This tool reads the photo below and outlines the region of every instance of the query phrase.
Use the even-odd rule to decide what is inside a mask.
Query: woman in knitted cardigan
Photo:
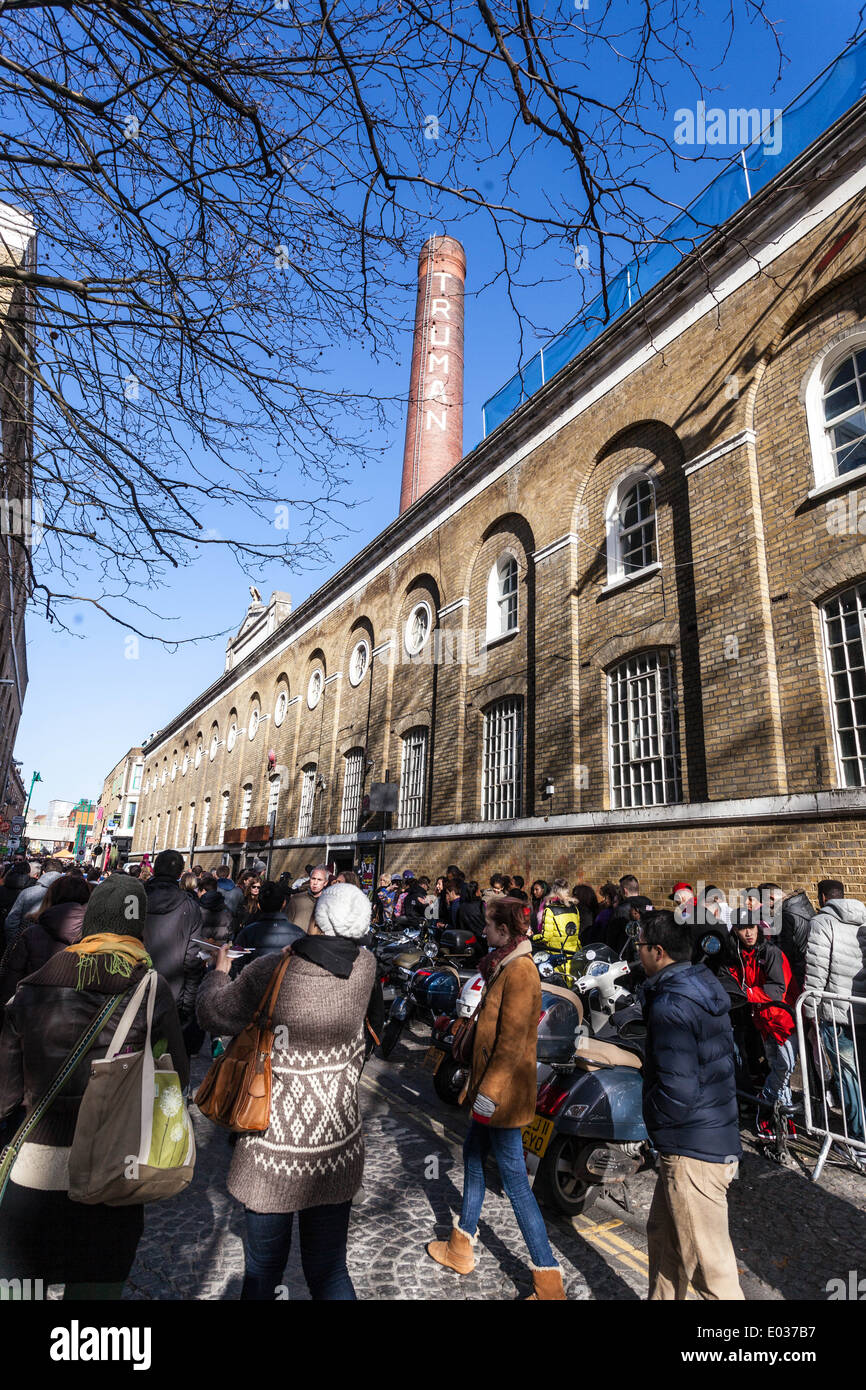
[[[227,1188],[246,1210],[245,1271],[241,1300],[271,1301],[282,1295],[281,1279],[289,1256],[295,1211],[298,1215],[302,1267],[313,1300],[353,1300],[355,1295],[345,1260],[352,1198],[362,1182],[364,1151],[357,1086],[364,1058],[364,1021],[375,979],[375,958],[361,943],[370,928],[371,904],[361,890],[350,884],[335,884],[321,892],[307,935],[288,948],[292,958],[283,978],[273,1016],[275,1036],[270,1124],[265,1133],[242,1135],[235,1147]],[[234,982],[229,979],[228,946],[198,990],[197,1009],[198,1024],[213,1035],[238,1035],[252,1020],[281,956],[266,956],[248,965]]]

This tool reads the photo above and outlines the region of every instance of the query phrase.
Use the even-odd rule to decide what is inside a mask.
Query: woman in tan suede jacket
[[[485,904],[485,937],[492,948],[480,966],[486,982],[477,1018],[469,1083],[463,1098],[471,1107],[472,1121],[464,1146],[464,1189],[461,1213],[447,1241],[434,1241],[426,1246],[429,1255],[438,1263],[462,1275],[473,1272],[478,1223],[485,1193],[484,1160],[492,1152],[530,1254],[534,1288],[531,1299],[565,1300],[560,1267],[553,1255],[542,1216],[528,1182],[520,1130],[534,1118],[536,1091],[536,1036],[541,1007],[540,981],[526,933],[529,925],[524,902],[504,897]]]

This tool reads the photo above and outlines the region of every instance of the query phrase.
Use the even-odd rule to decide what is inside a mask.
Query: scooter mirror
[[[640,927],[640,923],[635,920],[628,923],[626,927],[626,934],[632,941],[636,941],[637,939]]]
[[[721,950],[721,942],[718,936],[714,934],[706,934],[701,939],[700,944],[700,948],[705,955],[714,956],[718,954]]]

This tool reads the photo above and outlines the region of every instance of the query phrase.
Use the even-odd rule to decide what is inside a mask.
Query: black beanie
[[[82,930],[82,937],[103,933],[131,936],[142,940],[147,910],[147,896],[143,885],[137,880],[121,872],[112,874],[94,889],[86,907]]]
[[[166,849],[157,854],[153,865],[154,876],[168,878],[177,882],[184,868],[184,857],[175,849]]]

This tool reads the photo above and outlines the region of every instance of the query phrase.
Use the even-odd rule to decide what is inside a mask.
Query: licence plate
[[[543,1116],[536,1114],[534,1121],[523,1128],[522,1133],[523,1148],[527,1153],[543,1157],[554,1131],[554,1125],[553,1121]]]
[[[434,1075],[437,1071],[446,1054],[436,1046],[432,1045],[427,1050],[422,1061],[422,1069],[431,1071]]]

